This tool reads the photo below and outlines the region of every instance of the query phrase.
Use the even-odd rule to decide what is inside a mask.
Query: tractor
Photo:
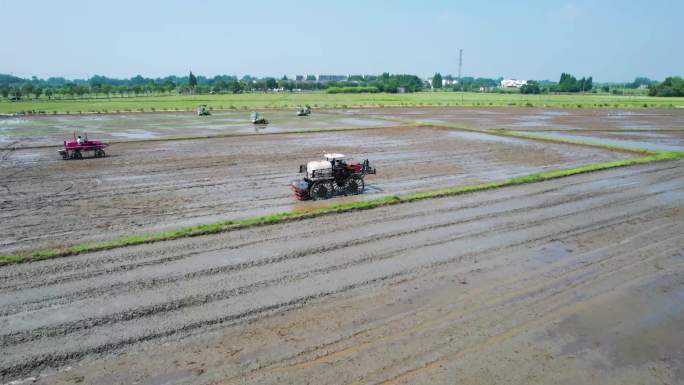
[[[197,115],[200,116],[207,116],[211,115],[210,111],[208,110],[206,105],[199,105],[197,109]]]
[[[376,174],[375,168],[371,167],[367,159],[360,163],[347,158],[342,154],[330,153],[324,155],[324,159],[319,161],[310,161],[305,165],[301,165],[299,172],[305,174],[304,178],[293,181],[291,186],[297,199],[302,200],[310,199],[315,200],[327,199],[337,195],[354,195],[363,193],[365,188],[364,177],[368,174]]]
[[[298,110],[296,115],[299,117],[304,116],[309,116],[311,113],[311,107],[308,105],[307,104],[305,108],[301,107]]]
[[[100,158],[101,157],[105,157],[105,153],[104,149],[109,145],[96,140],[89,140],[85,132],[84,137],[78,136],[74,133],[72,139],[63,141],[64,146],[65,147],[57,151],[64,160],[73,159],[82,159],[85,154],[92,153],[92,157]]]
[[[267,119],[266,119],[257,112],[253,112],[251,115],[251,120],[253,124],[260,125],[265,125],[269,123]]]

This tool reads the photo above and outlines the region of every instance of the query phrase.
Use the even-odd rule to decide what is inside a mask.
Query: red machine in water
[[[348,160],[343,154],[324,154],[324,160],[318,161],[312,161],[300,166],[300,173],[304,173],[307,175],[302,179],[294,181],[291,186],[297,199],[302,200],[312,199],[313,200],[327,199],[337,195],[353,195],[362,193],[365,188],[364,177],[368,174],[375,174],[376,170],[370,166],[367,159],[361,163]]]
[[[104,149],[109,145],[96,140],[89,140],[86,133],[84,137],[78,136],[74,133],[73,138],[69,140],[64,141],[64,148],[57,151],[64,160],[71,159],[81,159],[89,153],[92,153],[92,157],[105,157],[105,153]]]

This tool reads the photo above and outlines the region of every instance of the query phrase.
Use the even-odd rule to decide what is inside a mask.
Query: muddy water
[[[350,117],[344,114],[327,111],[316,111],[308,117],[298,117],[290,110],[265,111],[261,114],[269,120],[270,124],[263,126],[255,126],[250,122],[250,111],[216,111],[210,116],[199,117],[193,112],[115,114],[91,115],[54,115],[24,117],[0,118],[0,142],[20,142],[15,146],[21,146],[59,144],[75,132],[85,132],[104,140],[137,139],[151,139],[169,137],[202,135],[272,133],[316,129],[392,126],[398,124],[386,120],[363,117]]]
[[[559,323],[557,328],[552,329],[548,335],[567,341],[562,344],[560,354],[586,357],[595,352],[605,359],[604,365],[615,367],[640,367],[653,362],[667,363],[676,372],[678,377],[684,380],[684,281],[680,272],[660,277],[645,285],[634,287],[616,295],[612,295],[586,307]],[[602,365],[597,359],[596,365]]]
[[[401,108],[363,109],[349,110],[349,114],[363,114],[371,116],[380,116],[441,123],[455,124],[470,128],[478,128],[482,129],[493,128],[538,130],[551,129],[557,130],[576,129],[604,129],[621,130],[644,129],[684,129],[684,109],[640,109],[630,110],[605,108],[601,109],[561,109],[539,108],[516,108],[501,107],[497,108]]]
[[[180,141],[145,142],[113,145],[107,149],[108,158],[79,161],[62,161],[53,149],[29,149],[6,152],[6,161],[0,163],[1,182],[0,249],[6,251],[106,239],[133,232],[155,231],[182,226],[268,214],[295,209],[305,210],[308,204],[295,201],[288,186],[298,175],[298,166],[327,152],[341,152],[360,159],[368,158],[379,171],[366,179],[367,192],[360,196],[334,199],[342,202],[508,178],[544,170],[570,167],[625,158],[632,155],[584,147],[540,142],[473,133],[426,128],[388,128],[370,130],[325,132],[271,136],[256,136]]]
[[[214,234],[0,267],[0,383],[36,376],[39,384],[305,384],[453,384],[455,379],[464,384],[682,384],[682,317],[684,265],[684,200],[676,197],[684,186],[682,161],[654,163],[477,193]]]
[[[555,138],[576,140],[611,145],[652,150],[657,151],[684,151],[684,130],[680,131],[644,132],[646,131],[633,132],[622,132],[600,131],[582,132],[574,131],[570,133],[559,131],[546,131],[540,135]]]

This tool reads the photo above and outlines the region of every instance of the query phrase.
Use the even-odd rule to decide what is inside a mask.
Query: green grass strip
[[[684,158],[684,152],[650,152],[647,156],[588,165],[567,169],[547,171],[486,183],[448,188],[402,195],[394,195],[362,201],[334,204],[303,212],[294,211],[237,220],[231,220],[208,224],[204,224],[155,233],[131,236],[104,242],[79,244],[74,246],[0,256],[0,265],[25,262],[74,255],[81,253],[98,251],[180,238],[211,234],[245,228],[252,226],[266,225],[336,213],[370,209],[391,205],[441,197],[452,196],[504,187],[544,181],[584,173],[638,164]]]

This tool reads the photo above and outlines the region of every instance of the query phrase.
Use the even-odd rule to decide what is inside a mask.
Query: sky
[[[628,81],[640,75],[659,80],[672,75],[684,76],[684,0],[555,0],[463,1],[459,0],[387,1],[361,0],[323,1],[252,0],[248,1],[108,0],[0,0],[0,9],[3,31],[0,35],[0,72],[21,76],[86,78],[96,74],[113,77],[186,75],[190,69],[196,74],[211,76],[218,74],[269,76],[304,74],[351,74],[406,73],[429,77],[436,72],[457,75],[459,49],[463,49],[463,76],[558,80],[562,71],[579,76],[592,76],[599,82]]]

